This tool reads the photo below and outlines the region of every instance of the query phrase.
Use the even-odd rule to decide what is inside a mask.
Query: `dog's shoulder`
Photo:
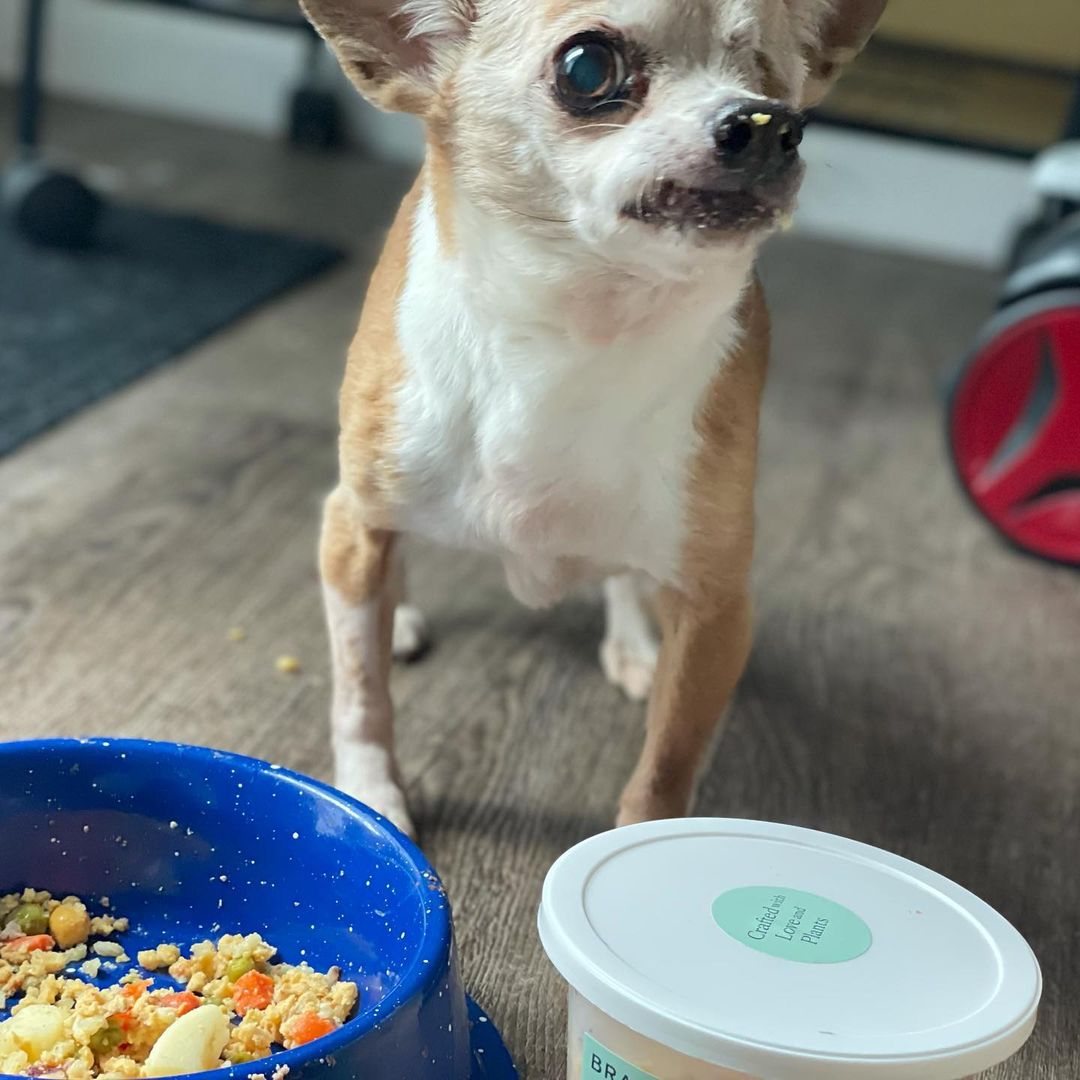
[[[424,188],[422,175],[418,177],[402,202],[390,229],[381,256],[371,276],[358,327],[348,352],[345,374],[340,393],[339,412],[341,430],[339,448],[342,477],[346,486],[360,497],[372,515],[391,502],[398,482],[392,448],[396,423],[396,395],[405,375],[405,364],[397,327],[396,311],[407,279],[411,238]]]
[[[754,495],[760,408],[770,348],[770,321],[761,283],[755,276],[742,298],[738,312],[739,336],[700,401],[695,421],[699,443],[688,470],[687,489],[688,524],[682,552],[682,578],[688,589],[702,596],[725,594],[746,578],[752,555],[754,524]]]
[[[751,425],[756,432],[758,409],[767,370],[771,336],[769,314],[760,280],[754,275],[739,304],[736,320],[738,329],[730,350],[707,388],[698,411],[696,425],[699,433],[713,453],[723,452],[725,446],[740,445]]]

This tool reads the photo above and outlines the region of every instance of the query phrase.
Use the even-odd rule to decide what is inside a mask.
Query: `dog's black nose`
[[[780,101],[759,98],[738,100],[730,103],[717,118],[714,129],[714,139],[718,155],[725,168],[739,172],[749,183],[766,181],[779,176],[798,159],[798,148],[803,136],[804,120],[802,114]]]

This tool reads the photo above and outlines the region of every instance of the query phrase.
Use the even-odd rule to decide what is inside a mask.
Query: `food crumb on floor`
[[[246,631],[243,627],[237,626],[229,628],[227,635],[228,639],[233,642],[241,642],[245,641],[247,637]]]
[[[283,674],[298,674],[302,668],[301,662],[297,657],[289,655],[282,655],[277,658],[275,665],[277,671]]]

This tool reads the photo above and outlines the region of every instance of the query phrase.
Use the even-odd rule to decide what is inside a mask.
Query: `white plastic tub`
[[[650,823],[606,833],[580,844],[557,861],[545,883],[538,925],[547,954],[570,985],[567,1080],[955,1080],[974,1076],[1018,1051],[1032,1031],[1041,992],[1039,965],[1023,938],[1007,921],[971,893],[917,864],[853,841],[790,826],[722,819],[693,819]]]

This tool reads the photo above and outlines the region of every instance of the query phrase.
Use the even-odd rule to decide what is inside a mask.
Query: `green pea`
[[[25,903],[18,906],[12,913],[11,917],[18,925],[24,935],[39,935],[45,933],[48,928],[48,917],[41,904],[31,903]]]
[[[243,1064],[254,1060],[254,1055],[241,1050],[236,1050],[230,1053],[227,1059],[233,1064]]]
[[[228,963],[226,971],[226,976],[230,982],[234,982],[248,972],[254,969],[255,965],[255,961],[249,955],[244,955],[233,959]]]
[[[124,1040],[124,1033],[120,1026],[110,1022],[107,1026],[98,1030],[89,1040],[89,1047],[98,1058],[104,1057],[114,1051]]]

